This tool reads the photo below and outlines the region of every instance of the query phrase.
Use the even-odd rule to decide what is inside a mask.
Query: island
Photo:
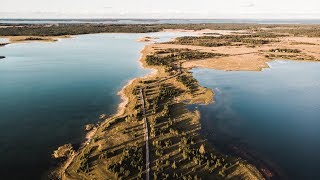
[[[156,39],[148,36],[145,37],[140,38],[136,41],[141,42],[150,42],[155,40]]]

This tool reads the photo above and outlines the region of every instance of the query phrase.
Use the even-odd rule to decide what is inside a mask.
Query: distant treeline
[[[58,25],[27,25],[21,26],[17,25],[13,27],[0,28],[0,35],[3,36],[51,36],[74,35],[83,34],[102,33],[107,32],[111,33],[115,32],[124,33],[136,33],[155,32],[160,30],[156,27],[141,25],[108,25],[86,24],[60,24]]]
[[[273,29],[272,32],[277,33],[285,33],[290,34],[295,36],[299,36],[316,37],[320,37],[320,25],[310,25],[300,26],[298,25],[293,28],[285,28]]]
[[[55,25],[45,24],[36,25],[28,24],[17,24],[13,25],[5,24],[0,24],[0,26],[7,26],[4,28],[0,28],[0,35],[3,36],[50,36],[73,35],[83,34],[100,33],[141,33],[156,32],[161,31],[164,29],[178,29],[199,30],[204,29],[227,30],[244,30],[262,28],[272,28],[277,26],[275,25],[269,25],[247,24],[53,24]]]
[[[189,45],[203,46],[210,47],[231,46],[238,46],[242,45],[253,46],[267,44],[275,40],[271,38],[283,37],[286,35],[282,34],[278,34],[270,33],[267,31],[258,31],[258,32],[248,35],[242,35],[234,34],[230,35],[210,36],[191,36],[179,37],[170,43],[176,44]]]
[[[203,29],[222,30],[250,30],[257,31],[264,30],[268,29],[268,31],[276,33],[286,33],[298,36],[305,36],[320,37],[320,25],[280,25],[264,24],[230,23],[202,24],[84,24],[86,23],[78,24],[13,24],[0,24],[4,28],[0,28],[0,36],[50,36],[73,35],[83,34],[102,33],[141,33],[156,32],[161,31],[164,29],[176,29],[199,30]],[[269,29],[274,28],[276,29]]]

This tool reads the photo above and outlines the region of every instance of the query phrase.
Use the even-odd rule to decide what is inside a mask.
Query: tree
[[[177,168],[175,160],[172,165],[172,168],[175,169]]]
[[[205,168],[208,169],[210,168],[210,162],[211,161],[207,160]]]
[[[203,144],[202,144],[199,149],[200,154],[204,155],[205,153],[205,148]]]
[[[125,169],[122,167],[120,167],[120,173],[123,173]]]
[[[188,154],[184,149],[182,155],[184,160],[188,158]]]
[[[168,160],[166,160],[166,166],[169,166],[170,165],[170,161]]]
[[[130,175],[130,171],[128,170],[126,170],[125,173],[125,177],[128,177]]]

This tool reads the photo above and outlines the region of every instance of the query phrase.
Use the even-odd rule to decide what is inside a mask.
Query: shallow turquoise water
[[[83,35],[68,39],[63,39],[54,43],[37,42],[13,44],[0,48],[0,54],[8,57],[0,62],[0,179],[39,179],[52,164],[51,155],[52,151],[62,144],[69,143],[79,143],[83,141],[84,135],[84,124],[98,122],[98,116],[103,113],[112,114],[116,112],[120,99],[117,93],[131,78],[143,76],[151,71],[143,69],[139,66],[140,51],[146,43],[136,42],[139,37],[150,36],[160,37],[159,41],[165,41],[177,35],[173,33],[156,33],[154,34],[105,34]],[[187,35],[187,33],[182,33],[178,35]]]
[[[202,126],[207,137],[211,142],[225,145],[232,144],[239,145],[257,154],[257,157],[261,158],[267,161],[291,179],[319,179],[320,149],[320,133],[319,129],[320,125],[320,63],[281,61],[275,61],[270,63],[271,69],[266,69],[261,72],[229,72],[205,69],[197,69],[193,70],[195,76],[199,81],[201,85],[212,88],[216,92],[215,103],[208,106],[199,106],[202,116]]]

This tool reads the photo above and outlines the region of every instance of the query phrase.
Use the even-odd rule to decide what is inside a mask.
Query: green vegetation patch
[[[150,154],[150,169],[151,167],[150,176],[154,179],[189,179],[212,178],[225,178],[228,173],[237,163],[237,159],[227,157],[215,151],[205,142],[201,138],[197,132],[200,128],[199,121],[195,122],[192,117],[196,116],[196,113],[187,110],[182,103],[176,103],[173,101],[174,97],[184,94],[170,84],[159,81],[161,82],[151,82],[156,83],[158,88],[151,88],[153,92],[151,96],[146,96],[147,100],[150,99],[152,103],[149,109],[155,109],[152,114],[148,118],[150,129]],[[183,73],[177,77],[187,84],[192,84],[196,83],[190,74]]]
[[[156,53],[153,55],[149,55],[146,57],[146,61],[148,65],[157,66],[162,66],[171,67],[173,68],[175,62],[179,61],[180,60],[191,60],[202,59],[218,57],[226,56],[225,54],[215,53],[202,52],[194,50],[188,49],[169,49],[165,50],[161,50]]]
[[[301,54],[269,54],[265,55],[266,58],[273,59],[278,59],[295,60],[302,60],[313,61],[317,61],[319,60],[315,58],[315,57],[303,54],[299,55]]]
[[[178,29],[199,30],[203,29],[224,30],[248,30],[262,28],[262,27],[267,28],[276,27],[273,25],[243,24],[228,24],[230,23],[222,24],[159,24],[97,24],[57,24],[53,25],[49,24],[40,24],[36,25],[32,24],[17,24],[14,26],[5,23],[0,25],[7,26],[11,27],[0,28],[0,35],[3,36],[50,36],[73,35],[81,34],[102,33],[140,33],[157,32],[161,31],[165,29]]]
[[[184,74],[182,75],[177,77],[177,80],[183,84],[192,92],[196,90],[198,83],[197,85],[197,81],[196,79],[191,76],[193,75],[187,74],[189,75]]]
[[[270,32],[279,33],[283,33],[290,34],[295,36],[299,36],[316,37],[320,37],[320,26],[318,25],[296,25],[289,28],[279,28],[270,30]]]
[[[286,36],[284,35],[276,34],[264,32],[259,32],[254,34],[246,35],[232,35],[210,36],[193,36],[179,37],[175,40],[176,41],[170,42],[175,44],[190,45],[203,46],[210,47],[231,46],[248,45],[252,46],[253,45],[260,45],[267,44],[276,40],[272,39],[273,38]]]
[[[144,153],[145,153],[141,147],[130,147],[123,149],[123,150],[120,161],[109,166],[108,169],[109,170],[113,172],[117,178],[123,178],[121,177],[127,178],[134,174],[138,174],[138,177],[141,178],[142,176],[145,163],[144,160]]]

